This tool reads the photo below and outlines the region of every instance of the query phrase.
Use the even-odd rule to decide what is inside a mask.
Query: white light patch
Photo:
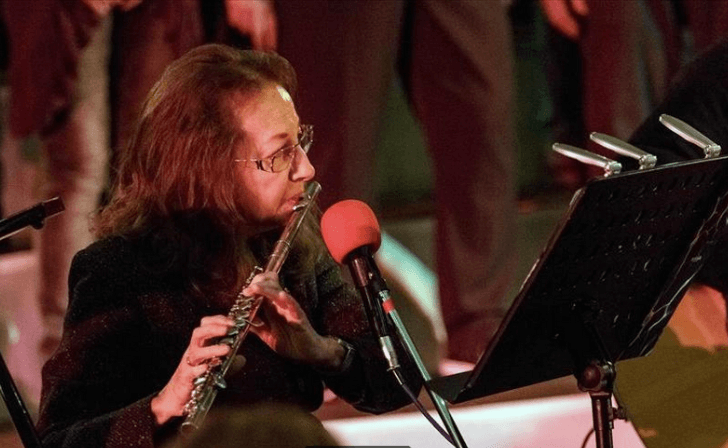
[[[277,86],[276,88],[278,92],[283,99],[288,102],[293,102],[292,98],[289,93],[286,89],[280,86]]]

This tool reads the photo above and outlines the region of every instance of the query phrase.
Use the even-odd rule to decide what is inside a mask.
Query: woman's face
[[[245,140],[235,157],[242,160],[265,159],[277,153],[280,149],[290,147],[298,143],[299,119],[289,93],[280,86],[270,84],[258,92],[247,96],[242,100],[233,102],[235,116],[245,136]],[[289,169],[275,173],[259,170],[256,163],[234,163],[243,194],[242,205],[248,218],[258,224],[284,224],[291,215],[293,206],[297,203],[304,190],[304,183],[311,180],[316,173],[305,153],[298,148]]]

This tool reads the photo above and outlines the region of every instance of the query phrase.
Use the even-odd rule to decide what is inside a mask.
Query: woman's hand
[[[251,328],[251,332],[255,334],[272,349],[281,355],[296,361],[306,363],[320,369],[334,371],[342,364],[345,354],[345,350],[335,339],[319,335],[312,327],[306,315],[294,298],[280,286],[277,274],[273,272],[265,272],[255,276],[247,288],[242,291],[247,296],[263,296],[263,301]]]
[[[228,25],[242,34],[249,36],[253,50],[272,51],[276,50],[277,44],[277,20],[272,0],[226,0],[225,3]]]
[[[210,362],[214,363],[217,359],[230,353],[231,348],[224,344],[210,344],[210,339],[224,337],[235,324],[231,319],[222,315],[203,317],[200,326],[194,329],[190,342],[177,368],[169,381],[159,394],[152,399],[151,405],[152,411],[155,416],[157,424],[162,425],[172,418],[184,415],[184,406],[189,401],[194,387],[193,380],[205,373]]]
[[[547,20],[552,27],[568,38],[575,41],[578,40],[582,33],[582,22],[589,15],[589,10],[587,0],[540,0],[542,10]]]

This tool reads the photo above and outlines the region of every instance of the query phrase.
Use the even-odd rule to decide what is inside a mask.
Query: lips
[[[300,192],[299,194],[293,195],[288,198],[286,202],[286,206],[290,206],[291,208],[297,204],[301,199],[303,195],[303,192]]]

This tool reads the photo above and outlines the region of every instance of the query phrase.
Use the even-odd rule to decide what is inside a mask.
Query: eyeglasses
[[[291,165],[296,155],[298,147],[306,154],[307,154],[313,142],[313,125],[299,125],[298,141],[296,144],[282,148],[272,155],[266,158],[260,159],[234,159],[235,162],[250,162],[254,162],[254,167],[265,172],[278,173],[287,170]]]

